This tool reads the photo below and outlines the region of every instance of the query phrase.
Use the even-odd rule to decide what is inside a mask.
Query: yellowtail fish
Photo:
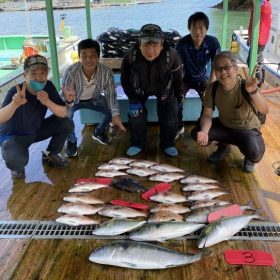
[[[92,231],[92,234],[100,236],[113,236],[122,234],[136,229],[140,227],[146,223],[146,221],[142,221],[130,219],[123,219],[113,218],[113,219],[106,221],[105,222],[101,224]]]
[[[179,252],[172,250],[159,246],[144,242],[126,241],[117,241],[102,246],[96,249],[89,257],[89,261],[96,263],[134,269],[162,269],[180,266],[192,263],[198,261],[202,258],[209,255],[208,251],[203,250],[196,254],[188,254]]]
[[[204,227],[204,224],[195,223],[179,222],[155,222],[153,223],[148,223],[144,225],[135,231],[129,234],[129,238],[133,240],[140,241],[156,241],[163,242],[166,240],[174,238],[178,238],[183,236],[194,232]]]

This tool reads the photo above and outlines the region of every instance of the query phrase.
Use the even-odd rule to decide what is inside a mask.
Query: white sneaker
[[[176,141],[179,137],[183,137],[184,135],[185,130],[183,126],[182,128],[178,130],[176,136],[175,135],[175,139]]]

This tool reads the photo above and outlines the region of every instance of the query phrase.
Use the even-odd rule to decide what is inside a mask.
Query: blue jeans
[[[70,108],[69,116],[67,116],[71,119],[73,119],[74,113],[78,110],[83,109],[87,109],[99,112],[103,114],[104,114],[104,118],[102,120],[98,125],[95,130],[96,134],[101,135],[99,134],[103,134],[104,131],[111,121],[112,120],[112,116],[111,111],[107,103],[105,96],[99,95],[98,99],[93,101],[94,100],[90,100],[84,101],[80,100],[78,104],[74,104],[74,106]],[[75,126],[67,138],[67,141],[72,142],[72,143],[77,142],[77,138],[75,134]]]

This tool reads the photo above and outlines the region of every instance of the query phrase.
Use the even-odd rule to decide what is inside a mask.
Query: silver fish
[[[129,268],[136,269],[162,269],[184,265],[195,262],[199,260],[205,256],[209,254],[203,250],[196,254],[186,254],[182,253],[159,246],[144,242],[126,241],[116,241],[102,246],[98,248],[89,256],[89,260],[95,263],[110,265]]]
[[[241,215],[243,216],[228,217],[218,220],[212,223],[207,225],[202,231],[198,239],[197,243],[199,248],[208,247],[229,239],[239,231],[243,228],[247,226],[250,221],[254,219],[259,219],[263,220],[263,218],[257,215]]]
[[[155,212],[163,211],[167,210],[177,214],[182,214],[188,212],[190,212],[190,209],[187,207],[180,205],[176,204],[172,204],[162,203],[158,205],[150,210],[150,212],[154,213]]]
[[[115,218],[127,218],[142,217],[146,217],[146,213],[127,207],[120,206],[116,205],[109,205],[104,207],[97,213],[100,215]]]
[[[111,236],[123,234],[123,233],[132,231],[133,230],[140,227],[147,222],[145,221],[140,221],[129,219],[121,219],[113,218],[113,219],[106,221],[98,226],[91,232],[95,235],[106,236]]]
[[[106,203],[102,200],[98,198],[91,195],[90,195],[83,193],[73,193],[73,194],[63,197],[63,200],[67,202],[80,202],[90,204],[103,204]]]
[[[129,169],[126,172],[130,174],[136,175],[140,177],[143,177],[152,175],[158,173],[156,170],[153,170],[149,168],[139,167],[133,167]]]
[[[223,209],[229,206],[230,205],[226,205],[222,206],[212,206],[200,208],[193,210],[185,216],[185,221],[190,222],[204,223],[208,223],[208,215],[213,212]],[[239,205],[240,209],[242,213],[246,210],[258,210],[252,207],[252,202],[250,202],[246,205]]]
[[[227,201],[220,200],[216,199],[211,199],[213,200],[194,201],[192,204],[190,208],[192,210],[205,207],[212,206],[223,206],[231,204],[231,202]]]
[[[213,189],[219,189],[219,186],[214,184],[198,183],[191,183],[187,185],[182,187],[182,190],[185,191],[201,191]]]
[[[167,192],[156,193],[156,194],[151,196],[150,199],[151,200],[163,203],[175,203],[186,202],[187,200],[185,196],[174,192],[167,191]]]
[[[102,164],[99,166],[98,167],[99,170],[110,170],[108,171],[115,170],[121,170],[130,168],[129,166],[124,164],[109,163],[105,163],[103,164]]]
[[[166,210],[162,211],[156,212],[149,216],[148,222],[163,222],[172,221],[181,222],[183,221],[183,217],[180,215],[170,211]]]
[[[99,224],[99,221],[86,217],[81,215],[75,214],[66,214],[56,219],[56,222],[69,225],[72,226],[89,225]]]
[[[195,183],[211,183],[216,184],[214,183],[219,183],[218,181],[213,179],[197,175],[190,175],[186,177],[181,180],[180,179],[180,183],[184,184]]]
[[[156,164],[152,166],[149,168],[156,170],[160,172],[184,172],[186,171],[182,169],[168,164]]]
[[[76,184],[71,188],[70,188],[68,192],[88,192],[102,188],[107,187],[108,187],[108,184],[103,184],[95,182],[85,182],[87,183],[82,183]]]
[[[135,167],[148,168],[156,164],[157,163],[152,161],[146,160],[136,160],[134,161],[128,164],[130,165],[128,166]]]
[[[181,237],[188,234],[192,233],[197,230],[202,228],[206,225],[196,223],[176,222],[160,222],[156,223],[148,223],[142,226],[142,227],[131,233],[130,232],[129,238],[133,240],[140,241],[156,241],[163,242],[169,239]]]
[[[119,157],[115,158],[109,161],[109,163],[114,164],[128,164],[134,161],[135,161],[135,159],[123,157]]]
[[[190,201],[197,201],[208,200],[224,195],[229,193],[225,191],[215,190],[207,190],[205,191],[199,191],[191,193],[191,195],[187,196],[187,200]]]
[[[68,203],[64,204],[60,207],[59,207],[57,211],[60,213],[72,214],[85,215],[91,215],[95,214],[103,208],[103,206],[95,206],[84,203],[78,202],[76,203]]]
[[[153,175],[149,177],[149,180],[154,181],[166,182],[170,182],[181,179],[182,178],[186,175],[182,173],[171,172],[169,173],[160,173]]]
[[[127,175],[126,173],[116,170],[110,170],[112,171],[106,170],[99,170],[96,174],[95,172],[95,176],[104,177],[108,177],[112,178],[110,177],[122,176]]]

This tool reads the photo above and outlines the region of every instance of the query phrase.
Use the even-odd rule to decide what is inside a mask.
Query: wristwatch
[[[251,96],[256,94],[258,92],[258,88],[255,89],[255,90],[249,93]]]

